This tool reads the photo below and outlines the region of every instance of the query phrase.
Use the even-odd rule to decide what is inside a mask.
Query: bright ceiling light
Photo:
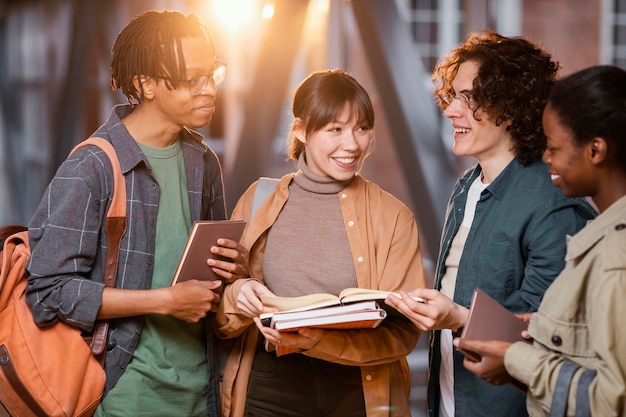
[[[232,29],[240,28],[251,21],[256,7],[256,0],[213,0],[213,12],[215,17],[224,25]]]
[[[274,4],[270,3],[265,3],[262,10],[262,17],[265,21],[266,20],[272,19],[275,10],[274,8]]]

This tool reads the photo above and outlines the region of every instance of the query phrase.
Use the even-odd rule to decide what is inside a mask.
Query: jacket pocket
[[[542,309],[536,313],[531,322],[529,329],[535,340],[551,350],[560,353],[569,357],[592,358],[595,356],[590,344],[588,327],[586,323],[579,320],[564,321],[559,319]]]

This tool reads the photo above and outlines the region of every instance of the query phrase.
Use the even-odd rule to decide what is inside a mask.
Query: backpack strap
[[[254,193],[250,218],[252,219],[260,206],[265,202],[270,194],[274,191],[280,179],[278,178],[260,177],[259,179]]]
[[[80,143],[72,150],[72,153],[82,147],[90,145],[96,146],[102,149],[108,157],[112,166],[114,179],[114,184],[112,201],[105,220],[105,231],[109,240],[104,278],[104,283],[108,286],[114,287],[115,286],[121,241],[126,229],[126,192],[125,181],[116,152],[111,143],[103,138],[91,137]]]
[[[18,284],[20,280],[25,279],[26,272],[25,268],[30,256],[30,247],[28,237],[27,227],[20,225],[12,225],[0,227],[0,310],[4,310],[12,298],[13,290]]]
[[[26,226],[22,225],[10,225],[6,226],[0,227],[0,248],[2,248],[6,239],[17,233],[26,231],[28,230]]]
[[[104,226],[108,241],[108,246],[105,265],[103,281],[106,286],[115,287],[121,242],[126,229],[126,189],[124,176],[115,150],[110,142],[102,138],[92,137],[85,140],[74,147],[71,153],[82,147],[90,145],[97,146],[105,152],[109,159],[112,166],[114,181],[113,195],[111,205],[107,213]],[[109,321],[97,321],[90,344],[90,347],[93,354],[104,364],[106,341]]]

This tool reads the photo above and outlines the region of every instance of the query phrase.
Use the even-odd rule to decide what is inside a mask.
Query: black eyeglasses
[[[189,84],[189,91],[191,95],[198,95],[202,93],[206,88],[210,79],[216,87],[223,82],[225,78],[226,72],[226,62],[219,60],[215,60],[214,66],[211,74],[201,75],[188,80],[183,80],[179,81]]]

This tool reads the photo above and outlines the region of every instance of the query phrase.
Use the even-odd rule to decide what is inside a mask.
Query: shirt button
[[[619,224],[615,226],[615,230],[617,231],[624,230],[622,229],[626,228],[626,224],[622,223],[620,224]]]
[[[346,199],[348,197],[347,193],[342,193],[341,196],[341,198]]]
[[[373,379],[372,375],[368,375],[370,374],[366,375],[365,379],[368,381],[371,381]]]
[[[552,343],[556,346],[560,346],[562,344],[562,340],[560,336],[556,335],[555,335],[551,337],[551,339]]]
[[[364,262],[364,258],[361,256],[357,258],[357,261],[360,263]]]
[[[348,226],[352,227],[352,225],[353,227],[355,223],[353,222],[355,221],[348,221]]]

